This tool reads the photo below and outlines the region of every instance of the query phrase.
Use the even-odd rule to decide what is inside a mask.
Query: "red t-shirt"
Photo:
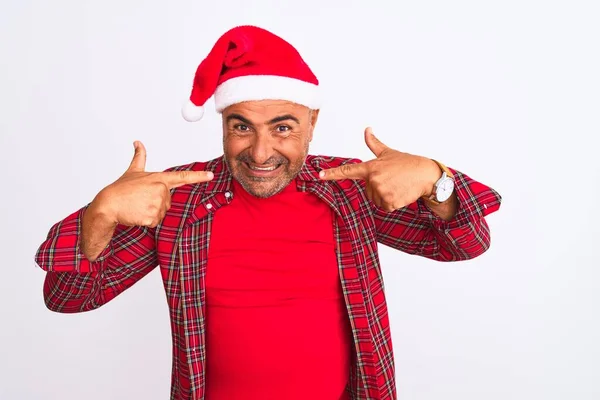
[[[215,212],[211,233],[206,277],[207,359],[206,400],[261,399],[292,399],[335,400],[347,398],[344,389],[348,381],[352,348],[351,331],[341,287],[335,249],[332,210],[314,195],[297,191],[295,181],[277,195],[264,199],[254,198],[233,179],[233,202]]]

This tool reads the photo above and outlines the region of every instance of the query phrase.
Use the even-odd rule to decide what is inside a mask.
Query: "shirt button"
[[[206,206],[206,207],[208,210],[212,209],[213,205],[210,203],[209,202]]]
[[[228,191],[226,192],[225,193],[225,197],[228,198],[232,197],[232,193]]]

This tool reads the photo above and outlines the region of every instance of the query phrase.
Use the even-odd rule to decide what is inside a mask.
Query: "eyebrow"
[[[300,124],[299,120],[294,116],[290,114],[286,114],[286,115],[279,116],[274,118],[269,121],[268,122],[269,125],[288,120],[292,120],[296,122],[298,124]]]
[[[300,124],[299,120],[294,116],[290,114],[286,114],[284,115],[275,117],[267,122],[268,125],[272,125],[280,122],[288,120],[292,120],[299,124]],[[228,122],[235,119],[240,121],[247,125],[251,126],[255,125],[251,121],[239,114],[234,113],[227,116],[226,121]]]
[[[240,121],[247,125],[253,126],[253,123],[244,117],[238,114],[236,114],[234,113],[227,116],[226,121],[229,122],[235,119]]]

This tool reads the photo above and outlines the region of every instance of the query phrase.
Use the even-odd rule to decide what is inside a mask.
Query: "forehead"
[[[262,100],[258,101],[248,101],[235,104],[230,106],[223,110],[223,116],[225,117],[230,114],[239,114],[256,123],[264,122],[281,115],[290,114],[297,117],[302,117],[303,115],[308,113],[308,108],[299,104],[281,100]]]

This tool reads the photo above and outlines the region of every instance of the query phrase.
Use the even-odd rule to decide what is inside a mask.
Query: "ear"
[[[313,136],[313,132],[317,122],[320,109],[315,109],[317,110],[310,110],[310,118],[309,137],[309,141],[312,141]]]

